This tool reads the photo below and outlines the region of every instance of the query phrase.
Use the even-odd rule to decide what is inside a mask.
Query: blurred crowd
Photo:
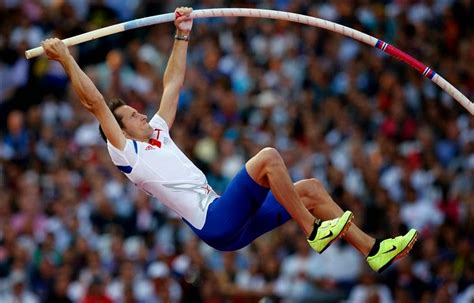
[[[172,134],[176,143],[203,170],[214,189],[221,194],[232,177],[252,155],[265,146],[275,146],[282,154],[293,179],[318,178],[341,208],[353,210],[357,225],[378,238],[395,236],[415,227],[421,234],[411,254],[380,275],[371,272],[362,255],[341,239],[320,256],[311,250],[293,221],[262,237],[242,250],[226,253],[216,251],[197,239],[183,222],[158,202],[136,189],[111,162],[94,118],[81,107],[61,66],[42,57],[26,61],[23,52],[49,37],[64,38],[127,20],[174,11],[176,6],[187,5],[194,8],[239,7],[277,9],[319,17],[358,29],[394,45],[429,65],[474,101],[474,2],[466,0],[251,1],[65,0],[52,1],[0,0],[0,302],[203,302],[208,303],[275,302],[474,302],[474,118],[442,90],[406,65],[366,45],[328,31],[287,22],[249,18],[214,18],[195,20],[188,52],[188,69]],[[104,37],[70,49],[72,53],[106,98],[119,97],[150,117],[159,107],[163,74],[173,42],[174,25],[163,24]]]

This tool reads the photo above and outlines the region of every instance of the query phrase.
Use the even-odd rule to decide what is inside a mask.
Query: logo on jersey
[[[154,130],[156,133],[156,137],[154,138],[150,138],[148,142],[151,145],[155,146],[161,149],[162,143],[159,139],[162,129],[155,128]]]
[[[149,150],[153,150],[156,148],[151,145],[146,145],[148,146],[144,149],[147,151]]]

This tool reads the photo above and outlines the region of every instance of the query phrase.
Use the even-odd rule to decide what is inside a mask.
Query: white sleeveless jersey
[[[193,164],[176,145],[170,137],[168,125],[157,113],[149,123],[155,130],[152,136],[151,144],[143,142],[127,139],[126,145],[123,151],[118,149],[108,142],[107,144],[109,153],[113,162],[135,185],[160,201],[198,229],[203,229],[209,204],[218,196],[208,184],[205,176],[202,171]]]

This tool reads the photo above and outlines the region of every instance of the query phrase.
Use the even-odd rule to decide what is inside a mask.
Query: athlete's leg
[[[275,148],[264,148],[255,156],[246,163],[246,168],[248,173],[253,180],[264,187],[269,187],[275,197],[283,206],[297,223],[308,238],[313,230],[315,219],[305,206],[300,199],[290,178],[286,167],[283,160]]]
[[[200,229],[190,226],[200,237],[210,245],[218,249],[225,250],[233,249],[254,239],[261,234],[278,226],[284,222],[278,219],[284,217],[276,207],[262,208],[262,204],[267,200],[269,189],[273,189],[271,197],[274,203],[284,208],[287,219],[291,216],[301,227],[308,238],[308,242],[313,249],[321,253],[335,240],[343,234],[351,223],[352,213],[348,211],[340,217],[315,224],[315,219],[300,199],[289,176],[283,161],[275,149],[266,148],[246,163],[245,169],[241,170],[231,182],[221,197],[209,205],[205,225]],[[250,226],[252,230],[248,231],[244,226]],[[260,219],[254,220],[255,216]]]
[[[234,237],[232,241],[227,243],[220,243],[218,249],[226,251],[230,251],[240,249],[246,246],[262,235],[280,226],[292,218],[291,217],[284,207],[276,200],[271,191],[267,195],[263,203],[254,214],[250,215]]]
[[[319,180],[315,179],[306,179],[295,183],[295,188],[300,198],[306,207],[314,216],[323,220],[326,220],[341,216],[344,212],[334,201],[327,192]],[[368,235],[360,229],[353,223],[349,228],[344,237],[349,242],[365,256],[367,256],[375,242],[374,238]]]
[[[352,223],[344,237],[347,240],[363,254],[371,268],[379,273],[383,271],[394,261],[403,257],[410,251],[417,239],[417,231],[412,229],[404,235],[393,238],[381,240],[376,240],[365,233]],[[339,216],[343,213],[342,209],[334,202],[320,182],[315,179],[307,179],[296,183],[295,187],[301,199],[307,208],[316,216],[322,219],[327,219]]]

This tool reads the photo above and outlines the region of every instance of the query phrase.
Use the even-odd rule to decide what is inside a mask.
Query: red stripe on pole
[[[427,66],[426,66],[422,63],[406,53],[395,47],[389,44],[385,50],[385,52],[402,61],[408,64],[417,70],[422,74],[425,70]]]

